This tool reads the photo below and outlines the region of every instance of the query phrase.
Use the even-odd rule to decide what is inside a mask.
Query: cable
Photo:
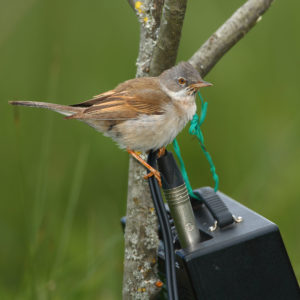
[[[166,278],[166,282],[169,300],[179,300],[178,296],[176,276],[175,256],[173,244],[173,238],[168,216],[166,212],[165,207],[160,190],[158,183],[154,176],[149,178],[149,185],[153,201],[157,214],[162,234],[164,247],[165,258]],[[152,167],[156,168],[156,158],[157,152],[150,151],[148,158],[148,162]]]

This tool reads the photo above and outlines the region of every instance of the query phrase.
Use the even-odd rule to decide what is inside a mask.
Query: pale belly
[[[179,110],[173,106],[169,108],[165,114],[161,115],[141,115],[138,119],[130,120],[121,123],[116,126],[116,131],[121,134],[115,135],[107,135],[112,138],[119,144],[121,148],[127,148],[139,151],[147,151],[151,149],[155,150],[168,145],[173,141],[180,132],[192,118],[196,111],[196,103],[193,101],[184,106]]]

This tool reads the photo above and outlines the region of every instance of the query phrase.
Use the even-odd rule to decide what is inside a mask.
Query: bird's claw
[[[144,176],[144,179],[148,179],[153,176],[154,176],[158,182],[159,186],[162,187],[161,176],[160,177],[160,172],[154,169],[155,170],[150,171],[147,175]]]

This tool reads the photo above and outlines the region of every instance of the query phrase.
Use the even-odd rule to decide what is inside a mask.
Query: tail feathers
[[[52,110],[57,112],[66,116],[71,116],[81,111],[83,109],[80,107],[73,107],[65,105],[62,105],[44,102],[26,101],[9,101],[10,104],[15,105],[26,106],[33,107],[44,108]]]

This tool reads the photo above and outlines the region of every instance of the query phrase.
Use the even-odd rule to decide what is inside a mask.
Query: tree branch
[[[143,178],[146,173],[145,168],[130,156],[129,163],[128,188],[127,203],[127,213],[125,233],[125,254],[124,258],[123,295],[123,300],[136,299],[154,299],[160,290],[160,287],[155,284],[160,280],[157,274],[157,252],[159,240],[158,235],[158,225],[157,218],[150,193],[148,182]],[[139,53],[137,61],[137,77],[148,76],[150,69],[150,63],[152,59],[153,52],[157,42],[163,0],[146,0],[140,1],[132,0],[128,0],[130,5],[134,9],[140,24],[140,40]],[[147,160],[147,155],[143,153],[143,158]]]
[[[181,36],[181,32],[183,24],[186,8],[187,0],[165,0],[159,32],[159,37],[157,43],[157,45],[154,50],[150,71],[152,76],[157,76],[167,69],[171,67],[175,64],[180,40]]]
[[[160,22],[163,3],[163,0],[143,0],[139,1],[135,0],[129,0],[130,5],[134,8],[140,24],[140,39],[139,54],[137,60],[137,72],[136,77],[149,76],[150,68],[150,64],[153,57],[153,52],[156,46],[159,32]]]
[[[144,180],[145,168],[130,157],[127,204],[127,216],[125,234],[125,248],[124,267],[123,290],[123,299],[155,299],[160,289],[160,285],[155,285],[159,280],[157,273],[158,227],[157,219],[150,193],[148,182]],[[174,65],[176,58],[182,27],[186,4],[186,0],[165,0],[165,5],[163,0],[128,0],[130,5],[134,10],[138,18],[140,25],[140,42],[136,77],[147,76],[157,76],[164,70]],[[147,155],[143,154],[146,160]],[[163,44],[167,41],[167,45]],[[164,23],[161,23],[161,18]]]
[[[156,214],[150,194],[148,183],[143,177],[146,173],[144,167],[132,158],[130,158],[129,167],[128,193],[127,200],[127,210],[125,234],[125,247],[124,266],[123,289],[123,300],[140,299],[154,299],[161,289],[155,285],[159,280],[157,273],[157,251],[159,239],[158,238],[158,226]],[[142,158],[147,159],[146,154]]]
[[[270,6],[273,0],[248,0],[245,4],[238,9],[211,37],[207,40],[189,60],[189,61],[199,72],[204,77],[209,72],[225,53],[241,39],[257,22],[261,20],[263,14]]]

